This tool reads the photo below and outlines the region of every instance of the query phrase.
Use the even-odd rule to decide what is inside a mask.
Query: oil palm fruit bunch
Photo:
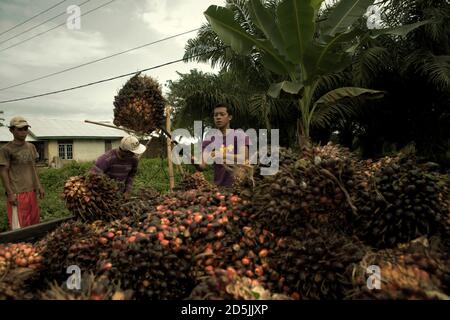
[[[157,197],[150,200],[149,196],[146,201],[141,199],[143,198],[133,199],[122,204],[121,205],[119,210],[122,217],[126,217],[132,220],[131,224],[137,222],[151,210],[151,203],[157,200]]]
[[[254,167],[250,165],[233,165],[232,167],[233,179],[233,183],[232,187],[233,193],[239,194],[242,197],[247,198],[251,198],[253,194],[253,189],[256,184],[254,177]]]
[[[218,269],[233,268],[239,276],[244,276],[261,282],[262,283],[277,282],[278,279],[273,275],[268,260],[276,245],[275,236],[268,231],[256,226],[245,226],[240,228],[231,222],[225,231],[219,229],[216,233],[217,237],[208,242],[200,240],[194,243],[193,249],[194,271],[197,278],[200,278],[204,276],[211,275],[213,270]]]
[[[279,287],[270,290],[290,295],[294,295],[303,299],[334,300],[344,298],[344,293],[352,287],[351,272],[356,264],[360,261],[364,254],[365,248],[360,242],[331,230],[324,229],[320,230],[308,228],[303,231],[300,236],[280,238],[274,253],[269,260],[270,264],[280,275]]]
[[[36,246],[43,258],[42,263],[42,270],[39,281],[41,285],[48,281],[46,280],[59,282],[68,279],[67,268],[72,265],[76,265],[80,267],[82,271],[85,271],[94,269],[99,258],[99,251],[101,247],[100,238],[95,229],[95,225],[91,224],[87,224],[77,221],[71,221],[63,224],[37,243]]]
[[[4,274],[10,269],[21,268],[28,268],[33,270],[37,270],[41,267],[42,257],[38,251],[33,245],[25,243],[20,243],[16,244],[0,244],[0,277]]]
[[[122,126],[142,134],[148,134],[161,127],[164,117],[165,100],[162,94],[161,88],[157,81],[152,78],[147,76],[135,75],[125,84],[115,97],[114,104],[114,124],[117,126]]]
[[[133,292],[130,290],[122,290],[118,284],[116,284],[105,276],[96,276],[92,272],[84,273],[81,278],[81,290],[68,290],[66,283],[60,285],[55,282],[51,284],[47,290],[43,291],[38,294],[39,300],[131,300],[133,297]]]
[[[448,295],[450,272],[450,265],[448,261],[448,253],[443,254],[431,248],[428,244],[426,237],[404,245],[400,245],[394,249],[387,249],[376,252],[371,251],[366,254],[359,264],[355,268],[353,272],[354,289],[349,292],[348,298],[355,299],[398,299],[402,300],[409,299],[450,299]],[[374,277],[373,270],[370,270],[369,266],[374,266],[378,267],[381,282],[378,283],[379,287],[369,288],[368,281],[373,281],[369,277]]]
[[[187,296],[193,287],[193,282],[189,277],[191,265],[189,259],[185,258],[180,250],[175,254],[168,245],[161,244],[157,233],[147,234],[142,236],[138,235],[128,237],[127,242],[122,248],[113,250],[110,255],[99,262],[97,271],[111,279],[119,280],[124,288],[130,289],[134,291],[136,299],[162,300],[179,299]]]
[[[264,182],[267,177],[271,176],[267,171],[265,176],[261,170],[270,168],[271,164],[274,168],[287,169],[299,159],[299,154],[291,149],[275,147],[273,149],[269,146],[264,149],[261,149],[259,153],[259,158],[256,164],[250,167],[244,166],[243,170],[239,170],[237,176],[245,175],[245,179],[240,179],[235,183],[235,187],[243,198],[248,200],[252,198],[255,191],[255,187]],[[278,153],[278,157],[271,159],[270,157],[272,151]]]
[[[371,245],[379,248],[392,247],[399,243],[405,243],[424,235],[431,236],[444,230],[447,210],[446,206],[439,197],[442,190],[438,183],[439,176],[436,172],[430,171],[418,165],[412,157],[403,157],[381,168],[373,173],[368,186],[357,191],[356,204],[358,208],[358,215],[351,218],[349,224],[353,225],[359,237]]]
[[[292,227],[297,225],[303,221],[304,213],[301,207],[302,199],[304,199],[305,193],[307,186],[304,180],[303,172],[296,170],[294,161],[289,157],[286,162],[280,161],[280,165],[278,173],[274,175],[262,177],[256,184],[251,201],[252,220],[259,221],[268,229],[278,235],[286,235],[290,233]]]
[[[178,187],[179,190],[182,190],[186,191],[194,189],[203,190],[211,190],[213,186],[209,183],[201,172],[194,172],[196,173],[186,175],[180,183]]]
[[[201,281],[192,291],[188,299],[193,300],[291,300],[291,298],[285,295],[279,294],[273,294],[268,290],[264,288],[262,284],[255,280],[245,277],[240,277],[237,273],[231,266],[225,269],[215,269],[211,275],[201,280]]]
[[[356,167],[358,163],[349,153],[333,146],[332,148],[328,146],[324,151],[319,147],[305,149],[302,157],[295,158],[295,155],[288,151],[281,154],[280,168],[277,174],[272,176],[267,176],[257,182],[253,195],[253,217],[264,223],[267,228],[278,235],[289,236],[296,227],[303,227],[307,224],[320,225],[326,223],[338,226],[344,223],[344,208],[351,208],[352,212],[357,211],[351,196],[358,179]]]
[[[97,273],[119,281],[124,288],[133,290],[137,299],[178,299],[188,295],[193,285],[190,278],[191,258],[188,252],[186,236],[182,235],[177,223],[178,213],[166,214],[166,211],[154,212],[150,208],[147,214],[140,220],[127,217],[111,222],[100,234],[100,240],[105,248],[100,250],[97,266]]]
[[[158,198],[161,194],[161,193],[152,187],[144,187],[146,188],[141,188],[139,191],[139,199],[142,200],[147,201],[151,201]]]
[[[0,277],[0,300],[30,300],[35,298],[34,294],[29,290],[29,280],[35,276],[36,271],[32,269],[28,268],[15,268],[8,271]]]
[[[65,182],[63,196],[66,202],[67,208],[78,218],[83,221],[110,220],[120,216],[119,208],[124,195],[120,192],[119,184],[105,175],[101,174],[90,174],[86,176],[77,176],[71,177]]]

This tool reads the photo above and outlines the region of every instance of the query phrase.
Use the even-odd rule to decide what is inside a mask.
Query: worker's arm
[[[14,205],[18,204],[17,203],[17,198],[13,191],[12,190],[11,186],[8,172],[9,170],[9,166],[7,165],[0,165],[0,173],[1,179],[7,195],[8,202],[9,202]]]
[[[0,150],[0,174],[3,185],[7,195],[8,202],[14,205],[18,204],[17,203],[17,198],[12,189],[11,186],[9,174],[10,162],[10,156],[8,151],[4,148],[3,148],[1,149]]]
[[[248,146],[244,146],[246,147],[240,150],[239,150],[237,154],[226,154],[224,161],[225,164],[248,164],[249,162],[249,148]]]
[[[110,166],[110,163],[111,159],[108,159],[107,155],[105,154],[104,154],[97,159],[94,165],[90,170],[89,173],[92,174],[103,174],[107,172]]]

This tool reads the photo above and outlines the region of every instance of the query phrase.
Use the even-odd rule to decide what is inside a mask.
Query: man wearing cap
[[[132,188],[133,181],[137,171],[138,163],[138,156],[142,154],[146,151],[146,147],[140,143],[136,137],[132,136],[125,136],[122,140],[118,149],[113,149],[107,152],[98,158],[95,164],[92,168],[90,172],[94,174],[102,173],[107,175],[110,178],[124,184],[124,188],[123,190],[125,198],[129,198]]]
[[[7,197],[7,205],[8,219],[12,230],[18,229],[24,227],[39,223],[40,214],[36,194],[38,191],[41,199],[44,197],[45,193],[38,176],[35,166],[35,162],[39,156],[34,145],[25,141],[28,134],[28,130],[30,126],[24,118],[20,117],[15,117],[11,119],[9,129],[15,138],[0,149],[0,173]]]

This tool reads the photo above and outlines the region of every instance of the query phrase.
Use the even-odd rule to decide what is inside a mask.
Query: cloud
[[[21,45],[0,53],[0,87],[11,85],[74,66],[171,35],[199,27],[205,21],[203,13],[210,4],[223,4],[224,0],[150,0],[128,0],[115,2],[82,19],[81,30],[73,31],[61,27]],[[0,92],[0,100],[14,99],[72,87],[162,64],[182,57],[184,53],[184,45],[189,38],[194,37],[195,32],[187,35],[106,60],[52,77]],[[0,104],[0,110],[5,111],[5,118],[20,114],[29,117],[42,117],[84,120],[111,120],[113,116],[113,100],[116,93],[129,78],[125,77],[120,79],[85,88],[48,96],[6,104]],[[16,3],[11,0],[0,0],[0,20],[7,17],[12,26],[53,5],[55,1],[45,0],[38,1],[24,0]],[[193,63],[178,63],[149,71],[145,73],[157,79],[166,92],[165,84],[167,80],[176,80],[178,76],[177,71],[185,73],[192,69],[197,68],[206,72],[211,71],[210,65]],[[30,33],[26,37],[55,26],[63,21],[49,23]],[[61,10],[59,6],[50,16]],[[9,17],[9,13],[14,13],[14,18]],[[18,12],[17,8],[22,8],[22,12]]]
[[[201,24],[206,22],[203,12],[212,4],[221,5],[225,2],[222,0],[200,1],[158,0],[160,1],[147,0],[146,12],[138,13],[139,18],[146,23],[149,28],[155,30],[164,35],[169,35],[192,29],[198,28]]]
[[[76,30],[71,30],[61,27],[45,35],[41,39],[34,41],[32,40],[0,53],[5,56],[4,60],[23,66],[40,67],[57,67],[71,65],[106,54],[104,47],[106,45],[102,35],[98,32],[94,31]],[[51,25],[49,24],[45,26],[44,30],[50,29]],[[8,42],[9,45],[19,42],[17,40],[14,42]],[[30,33],[27,38],[34,35]],[[35,31],[37,33],[42,31]]]

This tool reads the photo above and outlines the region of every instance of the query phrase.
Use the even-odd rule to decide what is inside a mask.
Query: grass
[[[41,182],[45,188],[46,194],[45,198],[39,201],[41,216],[41,222],[43,222],[71,215],[66,208],[61,195],[65,181],[72,176],[81,175],[88,172],[93,163],[91,162],[80,163],[74,162],[60,169],[48,168],[40,169],[39,174]],[[139,164],[138,170],[133,187],[133,193],[137,193],[140,188],[148,187],[152,187],[160,192],[165,193],[169,191],[169,183],[167,163],[167,159],[158,159],[142,159]],[[8,231],[8,224],[6,206],[6,198],[3,186],[0,183],[0,194],[3,195],[0,199],[0,232]],[[181,174],[174,165],[174,176],[176,185],[181,181]],[[206,170],[204,176],[211,181],[212,179],[212,170]],[[185,172],[193,172],[193,166],[183,166]]]

